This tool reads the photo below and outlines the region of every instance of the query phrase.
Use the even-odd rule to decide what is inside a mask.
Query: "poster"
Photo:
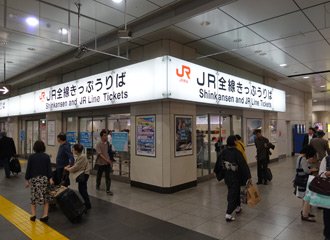
[[[83,145],[85,149],[89,148],[92,148],[92,141],[91,132],[80,132],[80,138],[79,136],[80,144]]]
[[[270,120],[269,129],[270,133],[269,134],[270,138],[270,142],[276,142],[277,138],[277,120]]]
[[[71,144],[72,145],[76,143],[76,132],[72,131],[68,131],[67,133],[66,131],[66,136],[67,142]]]
[[[47,140],[47,144],[50,146],[55,146],[56,131],[55,128],[56,130],[55,122],[54,120],[50,120],[48,121],[47,122],[47,135],[48,133]]]
[[[156,156],[155,143],[155,138],[156,140],[155,133],[156,129],[155,128],[155,115],[152,115],[148,116],[140,116],[136,117],[136,153],[137,155],[146,156],[150,156],[154,157]]]
[[[246,127],[247,131],[247,145],[251,145],[254,144],[255,136],[253,133],[255,129],[262,129],[262,119],[247,119],[247,123]]]
[[[191,155],[193,154],[192,147],[192,116],[175,116],[176,131],[175,136],[175,156],[180,156]]]
[[[118,152],[128,152],[128,133],[126,132],[112,132],[112,150]]]

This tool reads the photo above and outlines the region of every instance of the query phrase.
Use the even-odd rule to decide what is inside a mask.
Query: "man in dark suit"
[[[316,138],[316,132],[314,128],[313,127],[309,127],[308,131],[309,132],[304,135],[303,144],[302,148],[303,148],[309,144],[310,144],[311,139]]]
[[[9,165],[10,159],[16,155],[16,149],[15,144],[12,138],[8,137],[7,138],[6,132],[1,132],[0,135],[0,160],[2,163],[4,167],[6,178],[10,178],[10,170]]]

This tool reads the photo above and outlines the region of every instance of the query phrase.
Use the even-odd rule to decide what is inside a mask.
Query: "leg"
[[[36,205],[35,204],[31,204],[31,216],[36,216]]]
[[[262,164],[262,173],[263,179],[265,184],[267,184],[266,174],[266,170],[268,166],[268,162],[269,161],[265,160],[264,161]]]
[[[84,200],[86,208],[89,209],[91,208],[91,205],[89,197],[87,190],[87,180],[88,182],[89,175],[86,174],[85,176],[86,180],[85,182],[79,182],[78,185],[79,192]]]
[[[7,178],[11,177],[10,176],[10,170],[9,163],[10,159],[6,158],[4,158],[3,161],[4,168],[6,177]]]
[[[97,174],[96,185],[96,189],[99,189],[100,188],[101,180],[103,172],[104,167],[105,166],[101,165],[98,167]]]
[[[257,159],[257,172],[258,182],[256,183],[262,183],[262,164],[260,159]]]
[[[106,165],[105,168],[105,172],[106,186],[106,190],[109,191],[110,191],[111,183],[110,175],[111,167],[110,165]]]
[[[47,203],[46,201],[43,208],[43,213],[42,218],[48,217],[49,205],[48,201]]]
[[[237,187],[235,183],[231,183],[230,185],[227,185],[228,190],[227,201],[228,202],[226,214],[227,214],[231,215],[234,211],[238,205],[237,204]],[[238,198],[239,196],[239,191],[238,193]]]
[[[324,236],[326,239],[330,239],[330,209],[324,209],[323,212],[324,229]]]

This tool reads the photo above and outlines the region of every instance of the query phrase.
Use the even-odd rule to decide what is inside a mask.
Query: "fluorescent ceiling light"
[[[37,26],[39,24],[39,20],[37,18],[33,17],[28,17],[28,19],[27,17],[25,21],[29,26],[33,27]]]
[[[123,1],[121,0],[111,0],[115,3],[121,3]]]
[[[285,64],[280,64],[281,67],[286,67],[288,65],[284,63]]]
[[[305,76],[302,78],[306,79],[311,78],[309,76]]]
[[[321,85],[320,88],[325,88],[327,86],[325,85]]]

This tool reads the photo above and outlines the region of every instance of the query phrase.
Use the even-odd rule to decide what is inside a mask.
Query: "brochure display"
[[[192,147],[192,116],[175,116],[176,132],[175,137],[175,141],[176,147],[175,156],[180,156],[191,155],[193,154]]]

